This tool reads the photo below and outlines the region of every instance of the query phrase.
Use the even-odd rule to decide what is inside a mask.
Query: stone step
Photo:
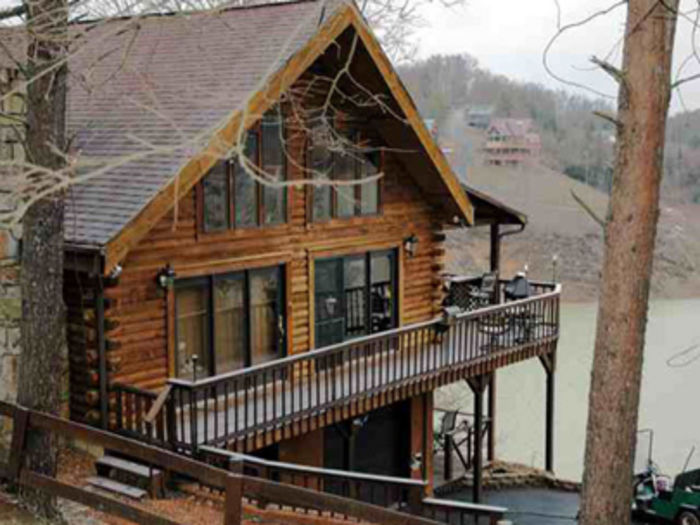
[[[147,496],[147,492],[142,489],[128,485],[112,479],[97,476],[88,478],[87,481],[90,486],[131,498],[131,499],[140,500]]]

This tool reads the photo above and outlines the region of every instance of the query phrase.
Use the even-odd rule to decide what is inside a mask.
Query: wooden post
[[[444,436],[444,442],[443,446],[444,452],[444,481],[446,482],[451,481],[452,477],[452,439],[449,434]]]
[[[501,241],[498,223],[494,223],[490,225],[490,271],[500,273],[500,245]]]
[[[10,453],[7,472],[8,479],[14,484],[19,482],[20,473],[24,463],[24,459],[29,418],[29,413],[27,409],[17,406],[13,418],[13,431],[11,441]]]
[[[225,480],[225,497],[224,520],[224,525],[240,525],[242,522],[242,510],[243,482],[241,476],[243,469],[243,463],[239,460],[231,460],[229,468],[233,475],[228,475]]]
[[[109,425],[109,402],[106,348],[105,323],[104,298],[104,286],[101,277],[99,278],[98,289],[96,299],[96,317],[98,345],[99,392],[100,396],[100,421],[102,429],[107,429]]]
[[[554,351],[550,354],[539,357],[546,374],[546,387],[545,442],[545,469],[549,472],[553,472],[554,442],[554,419],[555,397],[555,381],[556,355]]]
[[[486,374],[467,379],[467,382],[471,389],[474,395],[474,405],[475,425],[473,482],[473,503],[480,503],[482,499],[483,457],[483,398],[484,392],[491,378],[491,374]]]
[[[495,459],[495,440],[496,418],[496,373],[493,371],[488,387],[488,413],[489,421],[487,439],[487,458],[489,462],[493,462]]]
[[[487,447],[487,458],[491,463],[495,458],[495,443],[496,421],[496,373],[494,370],[488,388],[488,409],[489,423]],[[495,223],[490,225],[490,271],[495,272],[500,276],[501,240],[499,224]],[[500,286],[493,300],[497,305],[500,301]]]

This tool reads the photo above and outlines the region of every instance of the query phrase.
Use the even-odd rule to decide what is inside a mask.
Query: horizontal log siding
[[[433,236],[440,228],[437,215],[391,153],[385,155],[385,176],[383,192],[383,212],[380,216],[337,220],[322,224],[310,222],[306,207],[308,187],[301,186],[289,189],[289,223],[281,226],[207,234],[197,232],[195,191],[187,195],[177,205],[126,258],[118,285],[107,289],[105,295],[113,301],[106,318],[120,324],[108,335],[119,347],[110,351],[110,356],[118,357],[119,365],[110,375],[110,380],[150,389],[162,387],[168,375],[166,296],[156,287],[155,278],[159,269],[170,263],[176,270],[201,265],[197,272],[214,273],[236,269],[216,262],[253,256],[255,261],[240,264],[238,269],[275,264],[282,258],[287,259],[287,298],[289,353],[306,352],[311,345],[309,259],[334,253],[400,244],[403,239],[414,232],[419,238],[417,253],[413,258],[403,257],[401,322],[405,324],[427,320],[438,313],[441,295],[438,279],[442,266],[442,246]],[[292,132],[289,141],[290,153],[303,160],[304,144],[302,134]],[[290,163],[287,174],[297,181],[303,174]]]

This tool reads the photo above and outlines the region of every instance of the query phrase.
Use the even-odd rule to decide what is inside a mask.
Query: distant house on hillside
[[[539,157],[541,149],[541,141],[540,136],[537,132],[531,119],[496,118],[491,121],[487,131],[487,140],[484,149],[484,162],[488,165],[518,165],[532,162]]]
[[[490,106],[474,106],[467,109],[467,125],[470,127],[486,130],[489,126],[493,113],[493,108]]]

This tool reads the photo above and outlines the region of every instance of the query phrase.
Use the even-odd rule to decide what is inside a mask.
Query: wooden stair
[[[87,478],[87,482],[89,486],[131,498],[131,499],[140,500],[144,499],[148,494],[145,490],[129,485],[120,482],[115,480],[99,476]]]
[[[141,499],[147,495],[153,498],[160,498],[164,496],[165,488],[164,474],[161,470],[127,458],[109,454],[106,454],[95,462],[97,476],[89,479],[90,485],[135,499]]]

